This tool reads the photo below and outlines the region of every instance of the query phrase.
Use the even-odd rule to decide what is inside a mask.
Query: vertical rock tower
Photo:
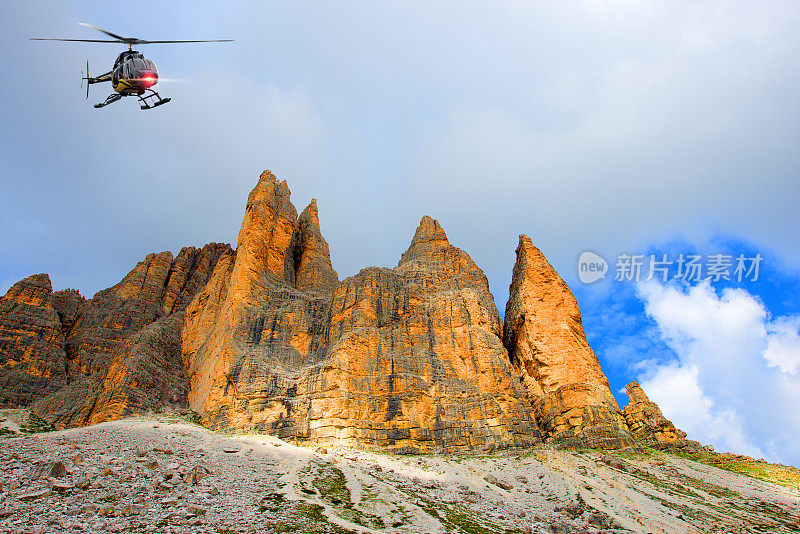
[[[205,289],[188,308],[182,336],[183,360],[190,377],[189,406],[203,415],[211,426],[217,428],[247,428],[272,431],[287,436],[298,435],[298,415],[307,412],[308,399],[299,395],[304,384],[301,379],[309,366],[320,361],[327,351],[331,299],[339,280],[331,265],[327,244],[320,233],[316,205],[313,201],[298,219],[286,181],[279,182],[271,172],[265,171],[249,196],[234,260],[219,264]]]
[[[504,339],[511,361],[534,403],[536,419],[545,439],[566,446],[615,448],[633,445],[633,440],[626,428],[624,420],[595,354],[586,340],[577,303],[567,285],[527,236],[520,234],[516,260],[505,316]]]

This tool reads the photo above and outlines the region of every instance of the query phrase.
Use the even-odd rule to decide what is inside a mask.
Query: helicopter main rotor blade
[[[122,41],[114,40],[101,40],[79,39],[66,39],[44,38],[30,38],[30,40],[53,41],[78,42],[85,42],[108,43],[119,43]]]
[[[155,41],[151,40],[137,40],[135,44],[149,44],[172,43],[191,43],[214,42],[231,42],[234,40],[226,39],[220,40],[159,40]]]
[[[127,38],[110,32],[103,29],[83,22],[80,22],[77,24],[87,27],[95,29],[109,36],[122,41],[138,41],[138,39],[132,38]]]

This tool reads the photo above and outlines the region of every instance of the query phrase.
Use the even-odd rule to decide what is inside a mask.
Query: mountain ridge
[[[332,265],[315,198],[299,215],[286,182],[265,170],[249,195],[236,249],[218,243],[149,255],[117,284],[86,300],[74,289],[53,293],[47,275],[35,275],[15,284],[0,303],[0,399],[4,406],[29,407],[41,418],[60,427],[80,426],[170,407],[193,409],[211,429],[254,430],[290,439],[329,442],[403,452],[436,452],[530,446],[543,441],[567,448],[591,447],[633,449],[643,445],[699,451],[701,445],[686,439],[636,387],[637,410],[621,411],[583,331],[580,311],[570,289],[528,237],[521,234],[504,319],[500,315],[485,275],[466,252],[452,245],[438,220],[424,215],[395,268],[369,267],[340,281]],[[53,334],[40,338],[31,333],[45,330]]]

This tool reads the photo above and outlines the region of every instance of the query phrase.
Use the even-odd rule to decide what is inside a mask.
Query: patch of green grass
[[[670,452],[675,456],[720,468],[732,472],[745,475],[757,479],[800,490],[800,470],[794,467],[764,462],[741,456],[735,456],[710,452],[690,453]]]
[[[741,495],[730,489],[687,476],[684,476],[683,479],[686,484],[713,496],[721,498],[729,498],[740,499]]]
[[[25,425],[20,427],[20,432],[23,433],[30,434],[56,431],[56,429],[53,425],[45,421],[33,413],[29,412]]]
[[[445,519],[460,532],[466,534],[520,534],[524,532],[516,529],[512,530],[500,529],[490,527],[482,525],[472,518],[472,516],[462,509],[454,508],[444,508]]]
[[[661,478],[646,471],[640,469],[636,469],[630,472],[632,476],[644,481],[648,482],[655,487],[669,494],[680,494],[698,500],[702,500],[702,496],[688,487],[671,481],[667,478]]]
[[[386,528],[383,520],[379,517],[353,508],[350,492],[346,485],[347,481],[342,471],[336,467],[326,466],[321,470],[320,475],[315,477],[312,484],[324,499],[337,507],[337,514],[344,519],[356,524],[372,528]],[[303,493],[307,493],[314,490],[303,489]]]
[[[352,506],[350,492],[346,485],[346,479],[343,473],[340,469],[332,467],[328,467],[323,470],[323,476],[315,477],[313,481],[313,485],[321,495],[335,505]]]
[[[146,527],[146,525],[145,524],[137,523],[138,524],[133,524],[129,525],[124,528],[123,528],[122,532],[141,532],[145,531]]]
[[[657,501],[666,508],[674,510],[685,516],[684,519],[690,518],[701,522],[701,524],[713,524],[717,519],[716,517],[698,508],[694,508],[652,495],[650,495],[650,498]]]
[[[286,501],[283,494],[277,493],[271,493],[262,498],[262,499],[258,506],[258,512],[264,512],[271,509],[274,510],[283,507],[286,503]]]
[[[640,459],[640,460],[656,458],[660,452],[650,447],[643,446],[638,450],[633,451],[617,450],[613,451],[618,457],[630,459]],[[607,455],[610,451],[599,451]]]
[[[202,422],[202,418],[199,413],[196,412],[192,410],[190,410],[187,415],[186,419],[189,423],[194,424],[199,426],[203,426]]]
[[[482,524],[475,518],[471,514],[468,510],[462,507],[449,507],[442,505],[436,505],[426,498],[409,494],[416,497],[420,508],[442,524],[448,533],[473,534],[526,534],[527,531],[516,529],[506,529],[498,525],[490,524]]]
[[[340,527],[340,526],[330,522],[323,512],[323,507],[319,505],[307,503],[302,503],[295,507],[296,512],[308,519],[314,521],[317,525],[326,527],[325,532],[332,532],[335,534],[354,534],[354,531]]]
[[[300,474],[311,478],[311,487],[301,487],[300,491],[305,494],[311,496],[319,495],[326,503],[334,507],[336,514],[343,519],[355,524],[376,529],[384,529],[386,525],[380,517],[357,508],[353,504],[350,491],[347,487],[347,480],[343,472],[339,469],[330,465],[321,465],[313,463],[302,470]],[[306,515],[315,513],[313,509],[308,509],[311,503],[306,503],[301,506],[306,506]],[[264,501],[262,500],[260,511],[264,509]],[[319,512],[324,517],[321,506]],[[291,530],[287,524],[287,532]]]

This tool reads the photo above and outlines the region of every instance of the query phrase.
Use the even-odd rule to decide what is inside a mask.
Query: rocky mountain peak
[[[664,417],[658,405],[650,400],[638,382],[633,381],[626,385],[626,391],[629,401],[623,411],[626,423],[629,429],[638,440],[651,446],[658,448],[676,447],[680,448],[686,445],[686,433],[675,427],[673,423]]]
[[[32,275],[14,284],[8,291],[2,302],[6,304],[9,308],[14,303],[22,303],[34,306],[39,306],[43,305],[49,300],[52,289],[51,281],[48,274],[44,273]],[[0,309],[0,314],[7,310]]]
[[[450,243],[444,230],[437,220],[426,215],[421,220],[409,247],[401,256],[398,266],[408,262],[419,261],[425,262],[442,260],[441,253],[447,249],[452,249],[457,250]]]
[[[650,400],[640,385],[638,381],[633,381],[626,385],[626,393],[629,400],[629,404],[643,403],[647,403],[651,402]]]
[[[287,255],[294,231],[297,218],[297,212],[290,199],[290,192],[286,182],[280,182],[268,171],[264,171],[256,185],[249,195],[238,238],[237,256],[231,282],[231,287],[234,297],[239,298],[252,293],[265,275],[278,279],[291,280],[294,272],[293,258],[291,254]]]
[[[608,382],[593,351],[586,340],[577,301],[568,286],[527,235],[520,235],[516,251],[517,259],[514,267],[509,299],[506,308],[504,338],[515,362],[526,367],[546,394],[561,386],[573,382],[585,382],[608,388]]]
[[[414,238],[412,240],[411,247],[424,243],[431,243],[433,242],[450,245],[445,232],[437,220],[425,214],[422,218],[415,232]]]
[[[259,182],[265,181],[274,184],[278,184],[278,179],[271,171],[267,169],[262,172],[259,177]]]

